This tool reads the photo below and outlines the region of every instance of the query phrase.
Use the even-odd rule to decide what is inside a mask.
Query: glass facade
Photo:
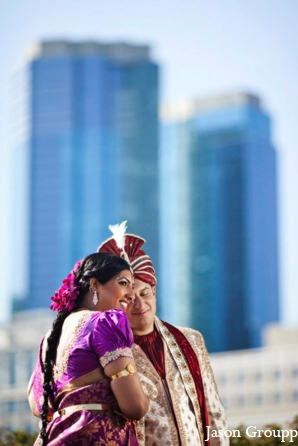
[[[162,145],[164,156],[169,152],[176,153],[169,136],[174,135],[178,128],[187,128],[188,136],[180,147],[179,163],[185,165],[189,186],[188,194],[184,195],[188,210],[184,225],[179,232],[173,233],[163,242],[166,248],[177,238],[183,239],[184,249],[176,264],[176,270],[179,271],[179,264],[189,264],[189,272],[183,275],[183,280],[190,297],[179,294],[178,280],[173,284],[171,292],[174,312],[173,321],[179,324],[179,307],[188,304],[188,325],[202,332],[209,351],[214,352],[261,346],[261,330],[267,323],[279,320],[278,290],[277,205],[276,155],[270,141],[270,119],[261,109],[256,97],[241,94],[237,101],[232,97],[204,107],[197,107],[183,123],[178,120],[164,126],[165,139]],[[179,187],[179,181],[169,167],[170,180]],[[160,218],[164,226],[168,223],[167,208]],[[163,297],[169,301],[165,288]],[[178,216],[181,201],[177,201]],[[189,234],[186,240],[185,233]]]
[[[95,251],[100,243],[110,235],[108,226],[128,219],[128,232],[140,234],[147,240],[147,249],[157,267],[158,209],[158,66],[149,59],[148,53],[137,46],[126,46],[126,56],[119,57],[116,44],[107,45],[82,43],[77,44],[42,43],[42,50],[30,61],[30,156],[29,267],[29,290],[24,308],[48,307],[50,297],[77,260]]]
[[[191,198],[191,209],[192,243],[191,247],[192,289],[192,319],[191,324],[203,332],[207,345],[217,345],[216,350],[226,350],[230,330],[235,339],[241,339],[242,345],[238,348],[244,347],[245,327],[237,323],[229,325],[230,317],[234,314],[241,319],[244,312],[243,291],[243,215],[242,182],[243,174],[241,136],[236,130],[232,129],[219,135],[214,132],[194,135],[191,157],[193,168],[191,174],[191,188],[193,192]]]
[[[189,177],[190,168],[189,164],[190,140],[189,123],[182,123],[164,122],[161,128],[160,175],[160,239],[159,243],[160,251],[160,274],[158,278],[158,289],[160,293],[160,317],[173,324],[181,326],[190,326],[191,296],[189,275],[191,267],[189,249],[191,242],[191,236],[189,224],[189,218],[190,214],[189,203],[190,184]]]

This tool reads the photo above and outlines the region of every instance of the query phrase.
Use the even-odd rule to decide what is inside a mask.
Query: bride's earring
[[[94,290],[93,299],[92,298],[94,306],[96,306],[99,300],[98,297],[96,290],[95,292]]]

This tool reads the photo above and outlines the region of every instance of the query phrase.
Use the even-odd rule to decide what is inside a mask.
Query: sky
[[[12,0],[8,1],[0,0],[1,13],[0,20],[1,38],[0,51],[0,241],[1,321],[8,313],[8,296],[11,282],[18,280],[18,272],[10,269],[11,248],[8,234],[16,217],[11,210],[12,190],[15,172],[11,149],[15,109],[12,103],[15,75],[25,63],[28,46],[36,40],[55,39],[112,41],[120,40],[151,45],[153,59],[161,65],[161,102],[171,104],[185,100],[192,100],[241,90],[260,96],[264,109],[271,115],[273,126],[273,142],[278,154],[278,163],[280,278],[281,312],[283,323],[298,325],[298,243],[297,239],[298,217],[298,55],[298,0],[166,0],[152,0],[145,2],[133,0],[50,0]]]

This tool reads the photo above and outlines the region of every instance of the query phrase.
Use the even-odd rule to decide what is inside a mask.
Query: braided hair
[[[47,445],[47,422],[52,419],[49,415],[49,401],[54,408],[54,396],[53,392],[55,385],[53,378],[53,368],[55,364],[57,349],[62,330],[63,324],[68,315],[75,310],[80,308],[84,297],[88,293],[90,286],[90,280],[95,277],[101,284],[105,284],[114,276],[121,271],[131,269],[125,260],[110,253],[95,253],[88,256],[83,260],[78,268],[74,271],[75,277],[75,282],[78,287],[78,293],[74,303],[74,308],[70,310],[59,311],[56,319],[54,320],[50,334],[47,340],[47,344],[44,361],[42,357],[42,348],[40,355],[40,362],[42,366],[43,378],[43,400],[41,418],[42,425],[39,435],[42,441],[42,446]]]

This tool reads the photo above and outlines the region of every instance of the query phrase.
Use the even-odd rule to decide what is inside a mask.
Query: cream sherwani
[[[149,411],[141,421],[136,423],[137,436],[140,446],[204,446],[204,437],[200,413],[200,409],[193,380],[183,354],[176,340],[160,320],[155,317],[155,324],[158,331],[163,340],[164,348],[166,380],[161,379],[151,362],[139,346],[134,344],[133,353],[144,391],[150,399]],[[225,431],[227,427],[225,413],[219,397],[209,358],[202,335],[197,331],[187,328],[179,328],[191,345],[197,356],[200,365],[209,417],[210,432],[217,430]],[[229,439],[224,437],[210,437],[211,446],[225,446],[229,445]]]

